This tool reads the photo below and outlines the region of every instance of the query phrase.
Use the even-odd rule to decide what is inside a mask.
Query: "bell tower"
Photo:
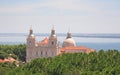
[[[52,46],[56,46],[58,42],[57,36],[56,36],[54,28],[51,30],[51,34],[49,38],[49,44]]]
[[[28,37],[27,38],[27,47],[34,47],[35,45],[35,36],[34,36],[32,28],[30,28]]]
[[[26,62],[29,62],[32,58],[33,60],[34,55],[35,43],[35,36],[34,36],[32,28],[30,28],[28,37],[27,38],[26,53]]]
[[[59,43],[57,37],[55,33],[54,26],[51,31],[51,34],[49,38],[49,46],[51,53],[51,57],[53,57],[59,54]]]

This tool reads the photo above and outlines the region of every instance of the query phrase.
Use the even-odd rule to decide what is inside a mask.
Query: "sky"
[[[69,29],[71,33],[120,33],[120,0],[0,0],[0,33],[28,33],[30,27],[32,26],[34,33],[49,33],[52,27],[54,26],[56,33],[64,33],[68,32]]]

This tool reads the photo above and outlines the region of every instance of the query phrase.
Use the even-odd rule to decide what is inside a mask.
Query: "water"
[[[75,41],[76,41],[76,45],[80,46],[84,46],[98,50],[102,49],[106,50],[111,49],[116,49],[120,50],[120,34],[80,34],[82,33],[78,34],[74,33],[72,34]],[[26,39],[28,34],[24,33],[0,33],[0,44],[24,44],[26,43]],[[39,41],[46,37],[47,37],[51,34],[46,33],[42,34],[37,34],[39,33],[35,34],[36,36],[36,40]],[[66,34],[60,33],[58,34],[57,35],[59,40],[61,44],[62,44],[62,43],[66,37]]]

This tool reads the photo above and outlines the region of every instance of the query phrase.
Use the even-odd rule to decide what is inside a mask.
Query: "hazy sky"
[[[32,25],[34,32],[39,33],[49,33],[53,25],[55,26],[56,32],[61,33],[67,32],[70,26],[70,31],[73,33],[120,33],[120,0],[0,0],[0,33],[7,33],[12,32],[17,33],[15,32],[23,33],[27,33],[31,25]]]

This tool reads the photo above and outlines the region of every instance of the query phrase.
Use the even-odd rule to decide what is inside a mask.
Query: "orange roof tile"
[[[4,60],[0,59],[0,62],[3,62],[1,63],[6,62]]]
[[[4,63],[5,62],[12,62],[16,61],[16,60],[10,57],[11,58],[6,59],[2,60],[4,59],[0,59],[0,62]]]
[[[49,39],[47,37],[43,39],[40,43],[41,44],[48,44],[49,43]]]
[[[92,49],[88,48],[84,46],[72,46],[68,47],[60,48],[61,51],[70,50],[77,50],[88,51],[88,52],[91,51],[95,51]]]

